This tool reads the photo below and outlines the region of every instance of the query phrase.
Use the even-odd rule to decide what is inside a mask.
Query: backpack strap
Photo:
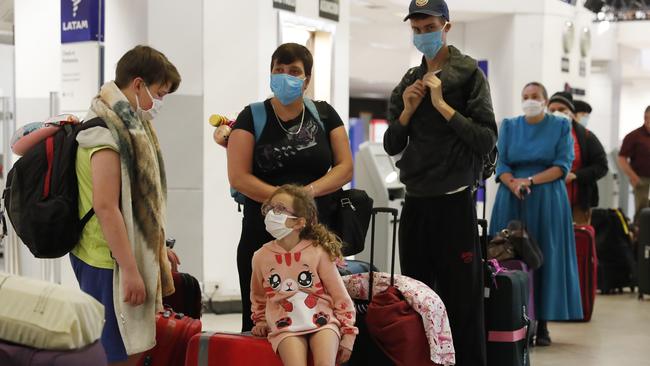
[[[260,139],[264,128],[266,123],[267,117],[266,108],[264,102],[258,102],[250,104],[253,120],[253,125],[254,129],[255,141],[256,142]]]
[[[82,122],[80,129],[80,131],[95,127],[99,127],[108,128],[108,127],[103,119],[99,117],[95,117],[93,118]]]
[[[79,128],[79,132],[90,128],[97,127],[108,128],[108,127],[103,119],[99,117],[95,117],[91,119],[83,122]],[[80,229],[83,229],[85,226],[94,215],[94,208],[91,206],[90,210],[80,219]],[[67,125],[63,127],[70,127]]]
[[[321,119],[316,106],[313,100],[310,99],[305,97],[304,102],[305,106],[309,112],[316,120],[322,129],[326,132],[324,124],[322,120]]]
[[[266,108],[264,102],[258,102],[250,104],[253,120],[254,133],[256,143],[260,139],[263,131],[266,124],[267,119],[267,115]],[[303,98],[305,107],[310,114],[315,118],[317,122],[324,131],[325,129],[324,124],[320,117],[318,110],[313,100],[306,98]]]

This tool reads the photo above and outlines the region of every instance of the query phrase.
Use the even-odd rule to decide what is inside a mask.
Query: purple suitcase
[[[5,366],[90,366],[107,366],[107,362],[105,352],[99,340],[93,344],[81,349],[66,351],[61,351],[41,350],[5,342],[0,340],[0,365]]]

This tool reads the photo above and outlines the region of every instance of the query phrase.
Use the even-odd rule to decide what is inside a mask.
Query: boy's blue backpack
[[[250,104],[251,112],[252,112],[255,141],[257,143],[261,137],[267,121],[267,115],[264,102],[258,102]],[[312,115],[323,130],[325,130],[324,124],[320,117],[314,101],[306,97],[303,98],[306,109]],[[246,196],[231,187],[230,190],[231,197],[240,205],[245,204]]]

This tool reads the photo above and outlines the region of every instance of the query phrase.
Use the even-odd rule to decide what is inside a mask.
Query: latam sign
[[[104,0],[61,0],[61,43],[67,43],[91,41],[103,41],[104,29]]]

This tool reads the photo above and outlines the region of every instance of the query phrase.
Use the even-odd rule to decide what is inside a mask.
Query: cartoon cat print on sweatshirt
[[[319,310],[317,295],[324,295],[323,285],[314,274],[314,270],[307,264],[301,263],[301,252],[294,253],[276,254],[275,258],[278,266],[284,268],[271,268],[267,277],[268,287],[264,288],[269,299],[279,294],[284,298],[280,303],[286,314],[274,323],[278,329],[285,329],[291,331],[301,331],[318,328],[329,323],[329,315]]]

